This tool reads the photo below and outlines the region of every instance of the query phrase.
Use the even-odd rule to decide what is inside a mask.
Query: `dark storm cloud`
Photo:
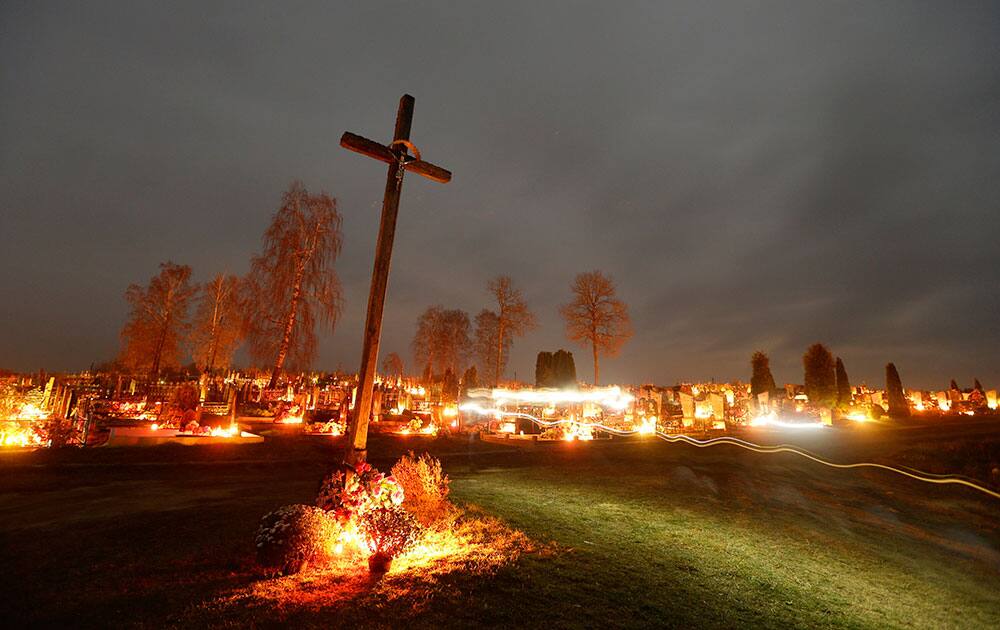
[[[485,281],[500,272],[512,275],[539,314],[540,328],[516,344],[512,368],[528,376],[536,350],[566,345],[556,310],[574,273],[599,267],[613,275],[632,309],[637,336],[605,370],[610,379],[664,382],[693,378],[746,378],[748,353],[759,347],[771,352],[778,380],[799,380],[801,351],[814,340],[828,342],[857,380],[880,381],[883,363],[893,359],[908,383],[931,386],[951,377],[999,384],[1000,255],[996,246],[1000,209],[1000,13],[994,3],[766,3],[530,4],[370,3],[348,8],[298,3],[171,6],[162,3],[89,6],[7,2],[0,16],[0,183],[3,328],[0,365],[17,369],[81,367],[114,354],[125,307],[121,295],[128,283],[146,280],[166,258],[192,265],[202,280],[220,269],[243,273],[283,189],[293,177],[338,196],[344,218],[345,248],[338,264],[348,303],[336,333],[323,339],[319,366],[352,368],[357,360],[384,171],[379,165],[339,149],[336,141],[345,129],[385,139],[401,92],[417,96],[413,138],[429,158],[455,170],[455,181],[446,187],[410,178],[404,189],[383,344],[385,351],[406,350],[417,312],[433,302],[474,312],[487,305]]]

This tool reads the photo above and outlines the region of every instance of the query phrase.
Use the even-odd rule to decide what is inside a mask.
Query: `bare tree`
[[[128,287],[125,296],[131,307],[130,315],[120,334],[123,345],[122,358],[125,363],[136,369],[148,366],[153,377],[158,376],[162,366],[179,366],[181,358],[181,341],[186,337],[189,304],[197,289],[190,284],[191,268],[168,261],[160,264],[160,273],[152,278],[146,287],[134,284]]]
[[[439,305],[427,308],[418,319],[412,346],[416,362],[424,366],[424,370],[435,374],[435,367],[442,373],[448,369],[457,374],[464,368],[471,346],[470,334],[471,326],[468,314],[458,309],[445,309]]]
[[[404,363],[400,356],[397,353],[393,352],[385,356],[382,366],[382,370],[384,375],[398,378],[403,376],[404,372]]]
[[[526,305],[520,290],[514,288],[510,276],[499,276],[488,282],[488,291],[497,301],[496,324],[494,384],[498,383],[503,374],[506,361],[504,356],[506,351],[512,346],[513,337],[522,336],[529,330],[535,327],[535,318]]]
[[[433,373],[437,355],[437,347],[435,343],[436,332],[443,312],[443,307],[438,305],[429,307],[418,317],[416,330],[411,345],[415,363],[425,372]]]
[[[497,384],[506,365],[512,339],[508,336],[505,341],[499,338],[498,331],[498,318],[495,312],[484,309],[475,317],[475,333],[474,350],[482,378],[482,384]],[[504,351],[502,355],[502,363],[498,366],[496,362],[496,348],[498,343],[504,343]]]
[[[194,318],[192,337],[192,354],[197,365],[206,373],[210,373],[217,368],[229,367],[234,352],[243,337],[243,320],[242,309],[239,298],[240,280],[235,276],[221,273],[200,288],[201,293]]]
[[[333,331],[341,309],[342,291],[334,266],[342,244],[341,219],[336,207],[336,200],[325,193],[310,195],[301,182],[294,181],[284,195],[282,202],[263,238],[263,252],[252,259],[250,272],[245,282],[246,321],[251,354],[257,361],[270,361],[272,366],[269,387],[275,387],[286,363],[299,367],[306,367],[313,360],[316,345],[315,328],[317,315]]]
[[[599,355],[616,356],[622,346],[633,334],[627,305],[617,298],[615,285],[612,279],[599,271],[578,274],[571,285],[573,300],[559,309],[565,321],[567,338],[591,349],[594,367],[594,385],[599,384]]]

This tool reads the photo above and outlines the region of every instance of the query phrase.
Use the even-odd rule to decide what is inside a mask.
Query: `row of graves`
[[[88,444],[93,438],[90,416],[94,401],[108,395],[104,383],[87,372],[78,374],[52,376],[41,373],[34,375],[12,376],[0,380],[0,447],[11,448],[29,448],[79,446]]]
[[[655,434],[720,434],[741,426],[750,426],[758,403],[751,400],[746,384],[688,384],[665,387],[647,385],[632,387],[584,387],[564,389],[524,388],[479,389],[468,392],[460,405],[461,420],[467,427],[474,427],[488,440],[544,442],[567,441],[586,441],[641,436]],[[763,403],[767,409],[783,407],[785,401],[777,398]]]
[[[801,386],[789,385],[785,389],[752,396],[748,383],[685,383],[667,387],[655,386],[553,389],[518,387],[470,390],[459,405],[461,426],[478,431],[486,440],[512,442],[586,441],[648,435],[656,433],[713,436],[754,428],[819,428],[858,418],[870,418],[864,413],[849,413],[847,419],[835,418],[831,409],[811,405]],[[857,409],[865,409],[860,394]]]
[[[947,390],[932,391],[920,390],[907,390],[906,394],[911,411],[917,413],[927,413],[934,412],[942,414],[973,416],[978,415],[995,415],[998,411],[998,392],[994,389],[985,391],[979,386],[964,391],[956,387],[951,387]]]
[[[648,399],[639,399],[633,390],[613,386],[604,387],[552,389],[548,388],[516,388],[474,389],[466,392],[459,407],[461,427],[477,432],[487,441],[514,443],[532,443],[607,440],[618,437],[656,433],[658,408]]]
[[[288,378],[278,388],[268,388],[268,375],[240,372],[174,381],[122,374],[82,374],[50,376],[36,375],[7,377],[0,382],[0,447],[35,448],[54,446],[142,446],[162,444],[260,443],[267,436],[300,436],[335,438],[345,434],[349,414],[353,410],[358,380],[353,374],[302,374]],[[462,430],[456,393],[449,396],[440,384],[423,385],[413,380],[398,379],[378,379],[370,430],[402,436],[430,436]]]

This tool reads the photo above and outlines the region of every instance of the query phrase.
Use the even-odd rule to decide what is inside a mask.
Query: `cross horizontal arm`
[[[386,146],[358,135],[345,131],[340,142],[341,146],[371,158],[387,163],[392,163],[396,161],[396,155]],[[403,155],[402,161],[405,169],[440,183],[448,183],[451,179],[452,175],[450,171],[425,161]]]
[[[434,181],[441,183],[448,183],[451,179],[452,175],[450,171],[422,160],[412,160],[404,163],[404,166],[407,171],[411,171]]]
[[[349,132],[345,132],[342,136],[340,143],[342,147],[356,152],[386,163],[391,163],[395,161],[396,157],[388,147],[376,142]]]

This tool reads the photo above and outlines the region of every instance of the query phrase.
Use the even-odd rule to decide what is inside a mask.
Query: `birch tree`
[[[188,311],[190,302],[197,289],[190,284],[191,267],[168,261],[160,264],[160,273],[152,278],[147,286],[133,284],[128,287],[125,297],[130,305],[130,315],[120,334],[122,342],[122,360],[131,367],[141,369],[149,366],[150,375],[155,378],[159,376],[162,366],[179,366],[181,359],[181,345],[188,329]]]
[[[239,299],[240,281],[236,276],[219,273],[210,281],[201,286],[199,299],[194,318],[191,341],[193,358],[204,373],[211,374],[215,369],[229,367],[233,355],[243,336],[243,313]]]
[[[263,251],[251,260],[251,269],[245,281],[246,326],[251,354],[258,361],[271,363],[270,388],[275,387],[285,366],[307,367],[314,358],[316,346],[316,324],[318,318],[332,332],[339,316],[342,302],[342,291],[334,266],[342,245],[341,217],[337,210],[336,200],[325,193],[310,195],[301,182],[295,181],[284,194],[282,202],[263,238]]]
[[[501,356],[503,362],[498,365],[496,361],[497,354],[496,350],[497,344],[503,342],[498,335],[498,318],[495,312],[488,309],[482,309],[475,319],[474,350],[479,367],[479,371],[482,375],[482,384],[497,385],[505,368],[511,343],[509,335]]]
[[[496,329],[495,333],[494,348],[495,355],[493,372],[494,384],[498,384],[503,375],[506,362],[505,354],[512,345],[514,337],[522,336],[535,327],[536,321],[534,316],[527,306],[520,290],[513,287],[512,281],[509,276],[499,276],[488,282],[488,291],[496,301],[495,321]]]
[[[382,369],[384,375],[388,377],[397,378],[401,378],[404,374],[404,364],[402,359],[396,352],[388,353],[383,360]]]
[[[470,351],[471,343],[470,335],[471,325],[468,314],[460,309],[445,309],[441,306],[432,306],[425,310],[418,319],[412,346],[415,360],[425,371],[429,370],[432,375],[442,374],[449,368],[457,375],[464,368]]]

